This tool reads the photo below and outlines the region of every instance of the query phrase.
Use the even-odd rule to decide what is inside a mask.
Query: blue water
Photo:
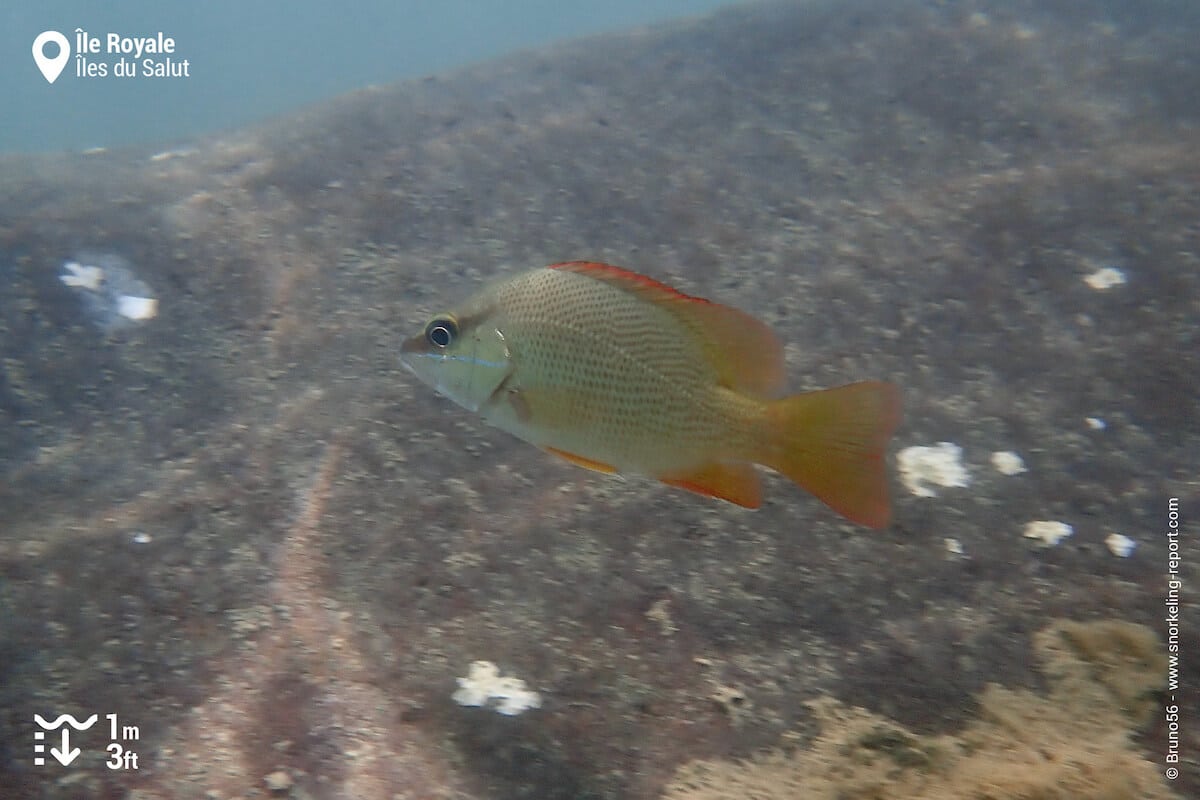
[[[363,86],[429,74],[556,40],[704,13],[729,0],[608,0],[603,3],[564,3],[553,0],[368,0],[336,5],[318,0],[239,2],[164,3],[159,0],[127,0],[113,5],[77,0],[55,0],[43,3],[8,3],[0,15],[0,95],[5,107],[5,124],[0,127],[0,151],[78,149],[171,139],[233,127]],[[188,59],[188,77],[78,77],[74,30],[78,27],[103,40],[109,32],[132,37],[153,36],[160,31],[176,41],[175,63]],[[32,41],[44,30],[59,30],[71,40],[74,49],[59,79],[49,85],[32,61]],[[111,67],[120,56],[103,53],[92,61]]]

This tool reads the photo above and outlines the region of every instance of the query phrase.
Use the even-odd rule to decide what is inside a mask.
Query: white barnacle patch
[[[962,448],[950,442],[941,442],[932,447],[916,446],[906,448],[898,453],[898,464],[902,481],[913,495],[925,497],[937,496],[937,492],[932,487],[967,487],[971,480],[961,461]]]
[[[58,276],[61,283],[73,290],[78,298],[85,317],[104,332],[113,331],[157,317],[159,300],[153,296],[151,288],[136,275],[132,264],[121,256],[110,253],[82,253],[63,264],[63,273]]]
[[[157,315],[158,300],[153,298],[122,295],[117,298],[117,310],[120,315],[135,321],[141,321],[153,318]]]
[[[460,705],[476,707],[490,707],[499,713],[511,716],[517,715],[528,709],[541,707],[541,698],[539,694],[527,688],[525,681],[514,677],[501,677],[497,665],[488,661],[475,661],[470,664],[467,678],[460,677],[456,679],[460,688],[452,695],[453,700]]]
[[[69,261],[62,264],[66,272],[58,277],[65,285],[91,291],[99,291],[104,278],[104,270],[98,267],[82,265],[74,261]]]
[[[991,459],[991,463],[996,470],[1005,475],[1011,476],[1026,472],[1027,470],[1022,459],[1017,453],[1010,451],[997,451],[992,454]]]
[[[1099,291],[1107,290],[1126,283],[1127,279],[1124,273],[1119,269],[1112,267],[1103,267],[1091,273],[1084,277],[1084,281],[1093,289]]]
[[[1059,521],[1043,521],[1032,521],[1026,524],[1023,535],[1026,538],[1040,541],[1042,547],[1053,547],[1064,539],[1073,535],[1073,526]]]
[[[1120,533],[1112,532],[1105,539],[1105,543],[1110,552],[1114,555],[1121,558],[1127,558],[1132,554],[1138,543],[1133,539]]]

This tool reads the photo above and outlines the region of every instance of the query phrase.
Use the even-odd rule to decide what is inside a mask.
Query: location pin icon
[[[47,81],[53,84],[65,67],[70,57],[70,45],[68,39],[58,31],[48,30],[38,35],[33,42],[32,53],[37,66]],[[59,49],[58,54],[52,58],[47,58],[42,50],[49,41],[55,43]]]

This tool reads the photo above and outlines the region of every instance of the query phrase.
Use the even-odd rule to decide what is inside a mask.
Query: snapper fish
[[[648,475],[668,484],[751,508],[762,505],[762,487],[755,463],[782,473],[849,520],[874,528],[886,527],[891,517],[884,457],[887,442],[900,420],[900,391],[891,382],[867,381],[783,397],[784,363],[781,342],[764,323],[742,311],[685,294],[650,278],[607,264],[577,261],[526,271],[490,285],[453,310],[435,314],[421,333],[402,343],[402,364],[436,391],[509,433],[581,466],[601,472]]]

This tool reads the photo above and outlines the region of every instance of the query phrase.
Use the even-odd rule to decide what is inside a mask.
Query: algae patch
[[[1088,715],[1097,723],[1110,719],[1112,710],[1119,711],[1137,729],[1148,723],[1156,706],[1154,693],[1162,688],[1168,660],[1155,633],[1147,627],[1120,620],[1102,620],[1086,623],[1061,620],[1038,632],[1034,645],[1043,661],[1043,669],[1061,695],[1072,698],[1075,707],[1071,709],[1073,720]]]
[[[979,697],[980,716],[955,735],[925,736],[912,733],[891,720],[826,696],[809,704],[821,729],[809,748],[792,751],[777,750],[748,762],[692,761],[679,769],[663,797],[669,800],[716,800],[720,798],[782,798],[803,797],[857,800],[888,798],[1051,800],[1084,797],[1109,799],[1176,797],[1163,782],[1156,766],[1139,752],[1130,735],[1147,720],[1154,691],[1160,687],[1164,673],[1163,649],[1150,628],[1114,620],[1080,623],[1063,620],[1052,623],[1034,637],[1034,648],[1051,686],[1047,695],[990,684]]]

